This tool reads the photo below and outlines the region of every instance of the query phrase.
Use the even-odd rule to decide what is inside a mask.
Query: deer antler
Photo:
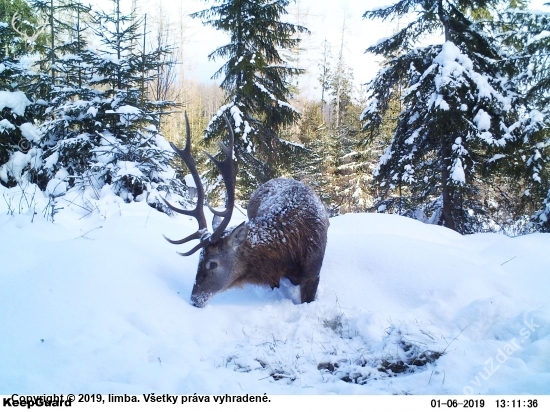
[[[22,36],[25,40],[25,42],[31,46],[31,50],[32,52],[33,45],[38,36],[44,31],[47,25],[43,25],[38,28],[32,36],[30,36],[23,32],[17,29],[15,22],[16,22],[16,18],[18,14],[18,12],[17,12],[12,16],[11,25],[12,27],[15,32]]]
[[[203,208],[204,202],[204,190],[201,180],[191,153],[191,134],[187,115],[185,112],[186,136],[186,145],[183,149],[179,149],[170,141],[170,145],[177,154],[184,162],[187,166],[195,183],[197,190],[197,206],[192,210],[186,210],[175,207],[163,198],[164,201],[170,209],[182,214],[194,217],[197,219],[199,226],[197,232],[183,239],[176,241],[171,240],[164,236],[167,241],[174,244],[182,244],[192,240],[200,239],[202,236],[207,226]],[[179,253],[185,256],[191,255],[208,243],[208,238],[205,238],[197,245],[187,253]]]
[[[223,219],[210,238],[210,243],[216,243],[225,229],[228,225],[231,218],[234,206],[235,196],[235,174],[233,162],[233,157],[234,135],[230,122],[224,114],[224,118],[228,129],[229,141],[229,146],[225,146],[223,143],[219,142],[219,146],[225,157],[223,161],[219,161],[206,152],[207,155],[214,163],[220,172],[224,181],[226,188],[227,195],[226,202],[226,209],[223,211],[217,211],[207,204],[208,207],[212,213],[216,216],[222,217]]]
[[[235,175],[232,156],[234,143],[234,136],[232,128],[227,118],[225,118],[229,133],[229,147],[219,143],[220,148],[225,157],[223,161],[219,161],[209,154],[205,153],[214,163],[220,172],[224,181],[227,193],[226,210],[220,212],[215,210],[207,204],[208,207],[215,216],[223,217],[223,221],[219,224],[214,233],[209,236],[203,236],[207,227],[203,209],[204,203],[204,189],[194,161],[191,152],[191,136],[187,114],[185,112],[186,132],[186,145],[183,149],[179,149],[172,143],[169,144],[187,166],[195,183],[197,190],[197,206],[192,210],[186,210],[175,207],[163,198],[164,201],[170,209],[182,214],[195,217],[199,224],[199,229],[191,235],[183,239],[175,241],[165,237],[166,240],[173,244],[182,244],[192,240],[202,239],[199,244],[186,253],[178,253],[184,256],[188,256],[210,243],[216,243],[229,223],[233,211],[235,196]]]

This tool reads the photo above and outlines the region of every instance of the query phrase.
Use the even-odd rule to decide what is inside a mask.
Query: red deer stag
[[[199,230],[183,239],[175,241],[166,238],[171,244],[182,244],[192,240],[199,240],[198,244],[189,251],[180,255],[188,256],[201,249],[198,269],[190,301],[197,307],[203,307],[214,294],[236,286],[247,284],[269,285],[273,288],[278,287],[281,278],[286,277],[293,285],[300,285],[301,302],[312,302],[315,298],[327,239],[328,217],[324,206],[312,189],[292,179],[273,179],[259,187],[251,196],[247,211],[249,221],[233,228],[226,229],[230,221],[235,199],[235,174],[232,155],[234,139],[232,128],[226,118],[229,137],[229,146],[219,144],[225,158],[222,162],[207,154],[222,175],[227,193],[225,211],[216,211],[208,205],[215,219],[224,218],[211,235],[208,231],[204,214],[204,190],[192,156],[189,125],[186,117],[186,147],[182,150],[171,144],[173,149],[188,167],[197,188],[197,206],[192,210],[182,210],[165,201],[171,210],[197,218]]]

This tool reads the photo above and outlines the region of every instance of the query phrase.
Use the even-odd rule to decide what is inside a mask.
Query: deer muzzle
[[[191,303],[196,307],[201,308],[205,306],[214,294],[210,293],[204,292],[199,292],[197,293],[193,293],[191,296]]]

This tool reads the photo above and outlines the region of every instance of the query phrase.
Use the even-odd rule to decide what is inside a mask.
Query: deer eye
[[[218,264],[215,262],[209,262],[208,266],[207,264],[207,269],[212,270],[216,268],[217,268]]]

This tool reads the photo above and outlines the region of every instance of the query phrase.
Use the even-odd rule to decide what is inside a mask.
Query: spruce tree
[[[29,27],[29,22],[24,22],[22,30],[16,29],[23,36],[29,52],[37,52],[40,57],[36,58],[36,54],[27,58],[29,63],[25,69],[21,69],[21,65],[10,64],[11,68],[19,67],[18,81],[14,83],[12,78],[12,89],[14,84],[25,93],[32,103],[27,108],[32,112],[27,116],[28,120],[18,128],[24,131],[19,148],[23,147],[27,153],[25,157],[15,152],[19,172],[12,176],[11,184],[20,179],[22,175],[26,175],[27,180],[38,185],[40,189],[46,190],[49,182],[53,176],[50,170],[60,154],[56,152],[50,156],[59,136],[63,135],[62,130],[56,130],[57,134],[43,133],[44,129],[56,129],[51,125],[57,123],[58,129],[62,129],[68,118],[60,119],[56,114],[56,109],[64,102],[73,98],[75,94],[70,83],[67,83],[65,78],[56,78],[55,74],[66,69],[70,62],[59,59],[62,54],[66,56],[71,45],[69,40],[70,28],[62,19],[68,13],[83,7],[78,4],[51,0],[47,1],[38,0],[33,2],[33,11],[46,17],[47,26],[42,25],[43,32],[37,28]],[[14,159],[8,165],[8,179],[10,174],[9,169],[13,169]],[[35,36],[40,33],[40,37]],[[61,16],[64,11],[65,15]]]
[[[214,77],[223,77],[221,87],[227,92],[227,102],[212,119],[206,131],[205,141],[209,142],[216,138],[226,135],[223,115],[228,116],[235,131],[235,156],[239,172],[237,184],[245,196],[262,183],[275,176],[278,165],[284,164],[285,158],[284,152],[297,147],[284,141],[278,137],[281,127],[294,123],[299,117],[299,113],[288,103],[291,93],[290,77],[300,74],[302,70],[291,67],[286,63],[280,54],[282,50],[295,48],[299,42],[296,33],[308,31],[304,27],[281,21],[291,0],[215,0],[215,5],[191,16],[203,19],[203,23],[228,33],[230,37],[230,43],[220,47],[209,55],[210,59],[221,58],[226,60],[222,67],[215,73]],[[292,157],[287,154],[287,159]]]
[[[384,67],[369,85],[370,101],[362,115],[366,130],[372,138],[377,134],[396,92],[404,85],[402,100],[403,107],[390,145],[385,149],[375,173],[381,195],[375,204],[378,211],[389,211],[415,217],[465,233],[488,230],[490,222],[479,192],[482,179],[496,169],[501,163],[507,148],[518,139],[519,131],[514,125],[518,115],[514,109],[516,96],[507,81],[508,69],[498,43],[487,30],[484,20],[476,21],[473,16],[477,13],[493,13],[498,2],[489,0],[401,0],[394,5],[366,12],[363,17],[385,19],[402,17],[414,13],[417,17],[392,36],[366,49],[372,53],[382,55],[387,59]],[[443,34],[444,43],[418,47],[417,40],[427,34]]]
[[[329,144],[325,151],[328,155],[325,160],[329,165],[329,172],[331,176],[325,189],[330,192],[332,213],[364,212],[372,201],[369,188],[368,181],[370,174],[368,168],[368,150],[361,144],[366,137],[359,119],[363,103],[357,100],[361,98],[353,86],[353,72],[345,63],[341,53],[334,69],[329,78],[329,94],[332,98],[329,105],[331,122],[329,123],[328,136]]]
[[[91,58],[93,54],[88,48],[86,32],[92,19],[91,10],[80,3],[74,1],[69,8],[64,6],[64,20],[56,17],[53,20],[57,27],[53,32],[64,36],[56,40],[60,45],[55,50],[54,70],[49,69],[51,83],[48,102],[47,118],[40,126],[43,155],[45,162],[36,172],[38,183],[43,189],[53,177],[63,182],[65,186],[72,187],[87,173],[90,161],[94,155],[93,149],[98,139],[94,135],[94,114],[93,101],[99,95],[89,84],[92,74]],[[53,55],[50,49],[49,56]]]
[[[548,30],[550,26],[550,17],[546,11],[532,11],[524,7],[520,9],[507,9],[496,26],[503,38],[503,43],[508,47],[515,72],[512,79],[516,87],[520,92],[520,100],[522,107],[522,115],[520,119],[523,133],[522,137],[508,154],[510,168],[515,184],[522,191],[516,203],[521,209],[522,214],[531,213],[530,222],[526,229],[546,232],[550,232],[550,66],[548,58],[550,51],[550,38]],[[547,2],[546,7],[550,6]]]
[[[28,165],[40,162],[40,152],[36,147],[39,135],[34,126],[34,121],[40,119],[41,104],[36,102],[37,82],[38,75],[30,68],[30,63],[26,58],[28,53],[34,50],[37,45],[41,40],[38,36],[41,32],[37,17],[27,3],[20,1],[8,2],[0,0],[0,133],[0,184],[11,187],[21,182],[22,178],[28,170]]]
[[[91,92],[83,105],[86,120],[77,125],[75,132],[81,129],[85,132],[87,141],[93,145],[93,157],[87,161],[87,172],[80,176],[82,184],[98,188],[108,183],[114,192],[127,201],[147,199],[148,203],[165,211],[163,204],[157,193],[180,189],[178,182],[173,180],[174,172],[170,165],[173,154],[160,132],[160,116],[174,106],[171,101],[152,101],[148,96],[148,88],[158,72],[157,66],[165,61],[162,57],[171,51],[166,48],[147,50],[147,35],[146,20],[122,13],[119,0],[113,0],[114,11],[110,12],[96,12],[94,30],[101,43],[100,49],[95,53],[82,58],[94,69],[89,82]]]
[[[38,137],[34,143],[40,159],[25,166],[41,189],[54,198],[68,191],[98,199],[107,188],[126,201],[145,200],[154,207],[167,211],[159,195],[175,192],[182,194],[182,184],[175,178],[175,172],[171,165],[173,152],[159,131],[161,115],[174,105],[169,101],[156,101],[149,98],[150,85],[159,73],[158,66],[167,61],[162,57],[171,51],[165,47],[148,50],[145,20],[125,15],[120,11],[120,0],[115,0],[113,13],[97,12],[91,15],[89,8],[73,2],[69,8],[63,8],[63,16],[54,15],[56,37],[42,64],[50,63],[47,76],[43,78],[47,91],[47,100],[41,101],[47,117],[40,126]],[[101,44],[98,50],[92,50],[88,45],[86,31],[93,30]]]
[[[44,17],[46,22],[45,38],[42,54],[42,58],[39,62],[40,70],[43,74],[41,90],[43,99],[49,99],[52,90],[58,82],[58,66],[63,66],[62,62],[58,60],[60,56],[64,54],[63,49],[65,41],[69,40],[68,35],[72,28],[66,22],[66,18],[76,9],[84,7],[80,4],[69,0],[33,0],[33,8]]]

